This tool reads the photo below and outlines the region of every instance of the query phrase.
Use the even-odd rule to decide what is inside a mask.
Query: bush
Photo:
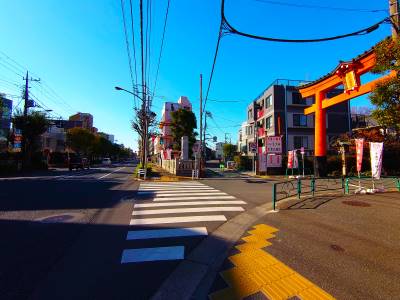
[[[252,168],[252,160],[250,157],[246,156],[244,156],[236,155],[235,157],[234,155],[234,160],[238,169],[241,170],[251,170]]]
[[[152,164],[148,163],[147,164],[147,176],[150,176],[152,173]],[[136,167],[134,171],[134,174],[137,175],[138,173],[139,169],[143,169],[143,166],[140,162]]]

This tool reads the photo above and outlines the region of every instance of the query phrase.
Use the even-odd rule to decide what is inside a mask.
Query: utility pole
[[[389,8],[390,16],[392,24],[392,39],[397,42],[398,36],[400,23],[400,19],[398,14],[399,12],[399,7],[398,0],[389,0]]]
[[[202,171],[203,153],[203,135],[202,137],[203,131],[203,117],[202,98],[202,74],[200,74],[200,147],[199,151],[200,155],[199,162],[199,176],[202,177]]]

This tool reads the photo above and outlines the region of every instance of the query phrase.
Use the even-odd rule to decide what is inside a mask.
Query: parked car
[[[68,167],[71,172],[74,169],[89,169],[90,167],[89,161],[87,158],[76,156],[70,156],[69,160],[68,161]]]
[[[104,165],[111,165],[111,159],[109,158],[103,158],[102,163]]]

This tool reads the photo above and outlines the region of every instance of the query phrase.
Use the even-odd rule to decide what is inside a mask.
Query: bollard
[[[300,199],[301,195],[301,181],[299,178],[297,181],[297,189],[298,199]]]
[[[312,177],[311,182],[311,189],[312,195],[314,198],[315,190],[315,179],[316,178]]]
[[[345,187],[344,192],[345,190],[345,194],[349,194],[349,178],[346,178],[345,183]]]
[[[274,182],[272,189],[272,195],[273,209],[275,212],[276,208],[276,185]]]

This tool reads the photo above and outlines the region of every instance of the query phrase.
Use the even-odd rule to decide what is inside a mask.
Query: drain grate
[[[358,201],[352,200],[348,200],[350,201],[342,201],[343,204],[351,206],[364,207],[370,207],[371,205],[365,202]]]

